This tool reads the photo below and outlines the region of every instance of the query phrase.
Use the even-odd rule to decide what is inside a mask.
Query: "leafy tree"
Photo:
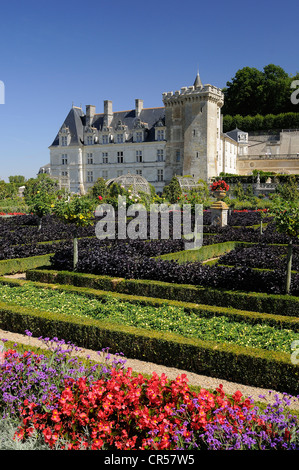
[[[22,175],[17,175],[13,176],[9,176],[9,182],[20,186],[25,184],[26,180],[24,176]]]
[[[277,198],[273,204],[269,214],[273,216],[276,226],[278,232],[287,234],[289,236],[289,240],[287,254],[286,277],[286,282],[285,291],[288,295],[290,291],[291,281],[292,255],[293,253],[293,244],[292,240],[299,237],[299,209],[297,201],[288,201],[278,198]]]
[[[245,194],[242,183],[239,180],[233,190],[233,194],[237,199],[242,200],[245,198]]]
[[[24,198],[30,212],[37,216],[38,220],[38,230],[42,229],[41,228],[42,222],[42,218],[46,215],[51,213],[53,209],[53,205],[57,195],[58,189],[58,183],[46,174],[41,174],[36,178],[31,178],[25,183]]]
[[[78,229],[81,227],[85,227],[93,224],[94,218],[94,211],[96,207],[96,201],[87,196],[80,196],[76,194],[67,199],[65,198],[57,199],[53,209],[55,215],[66,224],[71,224],[73,237],[73,268],[76,269],[78,261]]]
[[[29,212],[37,216],[38,218],[38,230],[41,231],[42,222],[42,218],[46,215],[51,214],[53,209],[56,196],[54,193],[49,193],[46,191],[41,189],[31,196],[30,201],[28,207]]]
[[[105,198],[109,193],[109,189],[107,188],[106,181],[105,182],[104,178],[98,178],[94,185],[90,188],[89,192],[88,192],[92,197],[97,198],[100,196],[103,198]]]
[[[299,105],[294,105],[291,101],[291,95],[294,90],[291,87],[292,81],[299,78],[299,74],[292,76],[285,72],[283,68],[273,64],[268,64],[261,71],[253,67],[245,67],[237,71],[232,80],[227,82],[226,86],[223,90],[224,96],[224,104],[222,111],[224,115],[229,115],[254,116],[258,114],[264,116],[268,114],[276,114],[292,112],[299,112]]]
[[[285,182],[281,184],[278,185],[276,189],[276,193],[283,199],[287,201],[293,201],[298,203],[299,201],[299,194],[297,181],[295,175],[291,175],[289,179]]]
[[[177,203],[178,199],[182,196],[182,191],[178,180],[176,176],[173,176],[169,184],[165,186],[164,187],[162,196],[169,202],[172,204]]]
[[[260,104],[263,99],[263,93],[264,77],[262,72],[255,68],[245,67],[236,72],[235,76],[232,80],[227,82],[227,87],[223,90],[224,94],[224,99],[223,114],[235,115],[239,114],[243,116],[246,115],[254,115],[259,112]]]
[[[31,178],[25,182],[24,198],[26,203],[29,204],[31,203],[31,198],[36,195],[38,191],[44,191],[50,193],[56,193],[59,189],[58,182],[50,177],[49,175],[45,174],[40,174],[35,178]]]

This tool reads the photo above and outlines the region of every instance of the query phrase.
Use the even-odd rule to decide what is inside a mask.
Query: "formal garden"
[[[271,199],[253,199],[252,193],[230,205],[226,226],[211,225],[211,204],[213,196],[207,187],[185,195],[173,180],[163,195],[133,194],[131,190],[113,185],[109,191],[100,180],[87,195],[81,197],[60,191],[45,178],[39,178],[29,185],[23,202],[24,212],[7,213],[0,218],[0,329],[43,339],[45,350],[4,341],[0,342],[1,431],[0,448],[36,449],[150,450],[299,449],[298,406],[292,408],[290,399],[299,396],[299,370],[297,354],[299,349],[299,220],[297,195],[287,198],[280,192]],[[164,239],[159,225],[156,239],[150,236],[150,217],[147,211],[145,236],[120,237],[120,224],[104,238],[97,237],[96,226],[105,219],[107,225],[119,220],[118,196],[126,197],[129,207],[132,202],[142,203],[148,211],[151,203],[168,204],[170,236]],[[180,238],[171,236],[176,214],[172,209],[174,202],[182,209],[183,204],[203,204],[203,235],[201,248],[186,250],[183,230]],[[165,376],[138,374],[126,366],[126,357],[177,368],[219,379],[219,387],[214,390],[191,387],[184,375],[172,381]],[[237,389],[233,395],[227,395],[221,385],[221,379],[283,393],[285,397],[268,406],[243,396]],[[81,348],[91,349],[106,358],[104,364],[80,358],[75,353]],[[106,204],[114,208],[113,217],[95,210]],[[135,221],[130,215],[126,221],[126,228]],[[17,273],[26,273],[26,278],[10,277]]]

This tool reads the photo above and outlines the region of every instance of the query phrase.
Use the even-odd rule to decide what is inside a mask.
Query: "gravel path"
[[[248,386],[216,378],[209,377],[174,368],[170,368],[152,363],[137,360],[128,358],[123,358],[126,359],[125,367],[131,367],[134,372],[151,375],[154,371],[160,376],[163,372],[170,379],[172,380],[182,374],[186,374],[189,385],[199,386],[199,387],[213,390],[221,384],[223,385],[224,392],[228,394],[232,394],[238,390],[245,396],[253,399],[253,400],[265,403],[271,403],[275,402],[276,396],[282,397],[284,395],[276,391]],[[15,342],[31,346],[43,347],[44,345],[41,341],[36,338],[14,333],[0,329],[0,340],[5,339]],[[80,353],[76,352],[76,355],[90,356],[92,360],[99,362],[103,360],[99,354],[95,351],[80,348],[81,352]],[[295,396],[292,400],[292,409],[299,409],[299,401]],[[261,394],[264,398],[260,398]]]

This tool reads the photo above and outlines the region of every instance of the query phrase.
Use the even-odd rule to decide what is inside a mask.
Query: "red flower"
[[[228,191],[229,189],[229,185],[223,180],[216,180],[218,181],[214,181],[212,185],[210,187],[211,190],[214,191],[220,190],[221,191]]]

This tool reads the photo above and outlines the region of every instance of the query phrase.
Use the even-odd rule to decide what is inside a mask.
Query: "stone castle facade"
[[[162,93],[163,106],[156,108],[145,108],[141,99],[136,99],[134,108],[130,110],[114,112],[112,101],[105,100],[103,113],[96,113],[95,105],[87,105],[84,113],[81,107],[72,106],[69,112],[50,147],[50,164],[39,171],[46,171],[59,180],[61,186],[75,193],[84,193],[101,177],[108,181],[129,173],[140,175],[155,187],[156,192],[162,192],[164,185],[169,183],[174,175],[188,175],[207,182],[222,172],[238,174],[243,164],[244,172],[248,169],[244,163],[248,161],[248,134],[237,129],[223,134],[221,108],[225,100],[221,89],[209,84],[203,85],[198,73],[193,85],[174,92]]]

